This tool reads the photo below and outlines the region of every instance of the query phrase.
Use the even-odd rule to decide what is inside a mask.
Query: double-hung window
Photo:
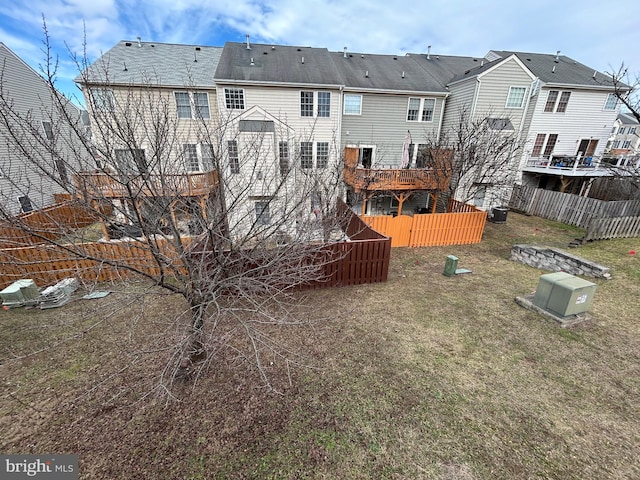
[[[197,152],[197,144],[183,144],[184,152],[185,164],[187,171],[200,171],[200,166],[198,157]]]
[[[331,93],[328,92],[300,91],[300,115],[303,117],[330,117]]]
[[[328,167],[329,151],[329,142],[317,142],[316,147],[316,168],[321,169]]]
[[[300,146],[300,150],[301,168],[305,169],[309,169],[313,168],[313,142],[301,142]]]
[[[130,149],[115,149],[115,161],[120,173],[127,175],[135,175],[145,173],[148,171],[148,167],[144,149]]]
[[[425,98],[419,98],[411,97],[408,102],[407,121],[432,122],[434,117],[435,99]]]
[[[289,146],[287,141],[279,141],[279,160],[280,174],[285,177],[288,174],[290,166],[289,153]]]
[[[521,108],[523,107],[526,90],[526,87],[518,87],[510,86],[505,108]]]
[[[98,111],[113,111],[115,107],[115,101],[114,97],[113,90],[109,88],[92,88],[90,91],[92,103],[93,108]]]
[[[566,112],[567,107],[571,93],[572,92],[566,91],[561,92],[556,90],[551,90],[548,94],[546,103],[544,108],[544,112],[551,113],[556,112],[561,113]]]
[[[269,201],[255,201],[256,225],[269,225],[271,222],[269,207]]]
[[[179,119],[210,119],[210,114],[208,93],[204,92],[183,92],[174,92],[177,114]]]
[[[225,100],[226,109],[243,110],[245,109],[244,90],[237,88],[224,88]]]
[[[240,168],[238,148],[237,141],[233,140],[227,141],[227,148],[230,173],[235,174],[240,174]]]
[[[531,157],[538,157],[542,156],[546,158],[549,158],[553,151],[557,142],[558,134],[546,134],[538,134],[536,137],[531,155]]]

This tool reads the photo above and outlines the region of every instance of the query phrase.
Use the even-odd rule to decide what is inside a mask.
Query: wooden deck
[[[85,195],[91,198],[124,198],[133,196],[168,197],[184,196],[191,197],[205,196],[215,188],[218,182],[217,171],[177,174],[165,174],[161,175],[151,174],[129,178],[120,178],[114,175],[103,173],[95,173],[85,172],[74,175],[74,182],[78,195]]]
[[[345,182],[354,188],[356,192],[361,191],[384,191],[393,190],[397,191],[408,190],[434,190],[441,191],[446,189],[449,183],[449,174],[447,170],[423,169],[376,169],[354,168],[345,167],[343,174]]]

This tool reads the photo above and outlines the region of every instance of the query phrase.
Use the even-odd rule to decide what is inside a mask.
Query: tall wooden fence
[[[64,278],[74,276],[88,283],[128,279],[137,274],[121,266],[127,264],[149,275],[156,276],[161,273],[145,241],[125,241],[99,242],[70,245],[65,249],[54,245],[36,245],[25,247],[0,249],[0,288],[4,288],[19,279],[31,278],[40,286],[51,285]],[[320,248],[310,248],[309,262],[320,261],[322,268],[317,280],[303,286],[310,289],[383,282],[387,280],[389,265],[391,240],[368,227],[345,205],[339,205],[338,211],[345,230],[353,233],[355,239],[326,245]],[[180,258],[167,240],[157,239],[157,246],[170,261],[176,271],[181,272]]]
[[[583,241],[617,238],[627,238],[640,236],[640,200],[614,201],[606,201],[564,193],[516,185],[509,204],[510,208],[522,211],[528,214],[537,216],[587,229]]]
[[[59,204],[55,204],[43,209],[22,214],[8,221],[0,221],[0,248],[8,248],[20,246],[43,244],[50,240],[59,238],[65,234],[92,224],[97,221],[97,213],[70,201]]]
[[[640,201],[636,200],[626,201],[604,201],[576,195],[523,186],[515,186],[508,207],[528,214],[587,229],[592,220],[602,218],[632,216],[640,216]]]
[[[363,220],[375,230],[391,238],[391,247],[413,247],[459,245],[479,243],[482,237],[487,218],[487,213],[469,205],[466,211],[450,213],[418,214],[411,216],[401,215],[396,217],[388,216],[365,216]]]

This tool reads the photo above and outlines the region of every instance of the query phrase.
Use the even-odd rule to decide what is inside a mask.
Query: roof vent
[[[365,73],[365,77],[368,78],[369,77],[369,73],[368,69]]]
[[[123,71],[128,71],[126,64],[126,62],[123,62]]]
[[[343,58],[347,58],[347,47],[345,46],[343,50]]]
[[[141,41],[141,37],[139,36],[137,36],[138,46],[139,49],[142,46]]]
[[[197,63],[198,61],[197,57],[197,53],[198,52],[194,51],[194,63]]]
[[[484,58],[481,62],[481,67],[483,67],[484,63]]]
[[[592,77],[593,79],[597,79],[596,78],[597,71],[595,69]]]
[[[561,51],[559,50],[558,50],[555,57],[554,62],[557,63],[559,62],[559,56]]]
[[[250,35],[247,34],[246,37],[246,49],[250,50],[251,49],[250,42]]]
[[[364,54],[361,54],[361,58],[364,58]]]
[[[552,73],[555,73],[556,66],[554,65],[552,69]]]
[[[125,46],[129,47],[133,44],[131,42],[127,42],[126,41]]]
[[[250,65],[253,66],[255,65],[253,56],[250,60]]]
[[[405,78],[405,73],[403,70],[402,74],[402,78]]]
[[[275,50],[275,46],[271,46],[271,49],[272,51]]]
[[[428,48],[427,59],[430,60],[431,45],[429,45]]]
[[[199,46],[195,47],[196,52],[197,51],[201,51],[201,47],[197,47]]]
[[[301,63],[304,64],[305,60],[303,55],[301,58]]]

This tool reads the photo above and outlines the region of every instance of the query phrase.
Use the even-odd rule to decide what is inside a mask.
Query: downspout
[[[523,130],[526,117],[530,103],[530,101],[533,91],[534,86],[538,80],[538,78],[534,78],[531,82],[524,109],[518,131],[517,140],[518,144],[521,140],[521,137]],[[519,180],[522,184],[522,172],[524,165],[524,157],[525,153],[523,148],[518,167]]]
[[[477,85],[472,104],[472,108],[470,114],[470,116],[468,120],[471,121],[474,117],[477,104],[477,100],[479,95],[479,93],[481,86],[481,81],[479,77],[476,77],[477,83]]]

